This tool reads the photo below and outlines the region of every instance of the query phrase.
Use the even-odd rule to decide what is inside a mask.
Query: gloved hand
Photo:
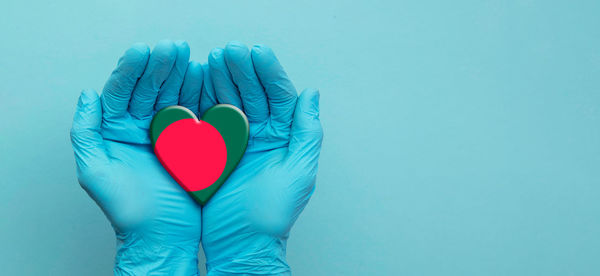
[[[161,41],[155,47],[151,54],[146,44],[136,44],[126,51],[108,80],[100,97],[92,90],[84,90],[79,99],[71,131],[71,139],[76,158],[78,178],[81,185],[96,202],[110,221],[116,233],[118,247],[114,271],[116,275],[194,275],[198,273],[197,260],[201,231],[201,209],[172,178],[161,165],[155,156],[151,147],[148,132],[149,125],[154,113],[165,106],[179,104],[198,111],[200,91],[203,83],[203,70],[200,64],[193,62],[189,63],[189,46],[184,42]]]
[[[299,96],[271,49],[265,46],[254,46],[250,52],[246,46],[232,41],[226,48],[213,50],[209,57],[210,76],[214,89],[207,83],[202,95],[203,103],[214,101],[236,105],[245,112],[250,124],[250,135],[247,151],[236,169],[220,189],[202,209],[202,243],[207,260],[208,275],[289,275],[290,269],[286,260],[286,243],[291,227],[307,203],[314,189],[322,138],[322,130],[319,118],[319,93],[315,90],[306,90]]]

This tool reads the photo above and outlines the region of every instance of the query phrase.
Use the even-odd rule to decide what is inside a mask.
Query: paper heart
[[[244,154],[248,142],[249,127],[247,119],[243,112],[234,106],[225,104],[220,104],[212,107],[205,112],[200,120],[189,110],[181,106],[172,106],[161,109],[154,117],[150,126],[150,136],[154,151],[162,165],[181,187],[185,190],[201,205],[205,205],[231,174]]]

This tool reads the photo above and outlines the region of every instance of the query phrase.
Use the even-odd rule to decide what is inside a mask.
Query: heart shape
[[[150,126],[150,136],[154,151],[160,162],[167,171],[186,192],[199,203],[204,206],[222,185],[233,171],[243,156],[248,142],[249,126],[246,116],[241,110],[232,105],[224,104],[219,104],[212,107],[205,112],[200,120],[187,108],[180,106],[171,106],[161,109],[154,117]]]

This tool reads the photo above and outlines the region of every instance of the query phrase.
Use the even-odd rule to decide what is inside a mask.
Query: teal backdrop
[[[325,133],[316,193],[292,230],[287,255],[294,275],[600,275],[600,1],[550,1],[546,0],[492,1],[311,1],[31,1],[3,0],[0,14],[0,275],[110,275],[116,242],[111,226],[98,207],[77,184],[69,130],[78,95],[83,87],[100,90],[123,51],[134,42],[154,44],[161,39],[187,39],[192,49],[192,59],[205,62],[209,50],[231,40],[271,45],[299,89],[312,86],[321,90],[321,115]]]

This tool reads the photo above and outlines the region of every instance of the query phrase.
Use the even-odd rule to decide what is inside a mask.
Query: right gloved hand
[[[265,46],[254,46],[250,51],[244,44],[232,42],[224,49],[214,49],[209,57],[209,70],[214,90],[207,84],[201,96],[208,99],[217,99],[219,103],[233,104],[245,112],[250,124],[250,135],[247,150],[234,172],[203,208],[203,221],[202,242],[207,260],[208,275],[289,275],[290,269],[286,260],[286,243],[290,229],[306,205],[314,189],[323,132],[319,118],[319,92],[309,88],[298,96],[295,88],[271,49]]]

